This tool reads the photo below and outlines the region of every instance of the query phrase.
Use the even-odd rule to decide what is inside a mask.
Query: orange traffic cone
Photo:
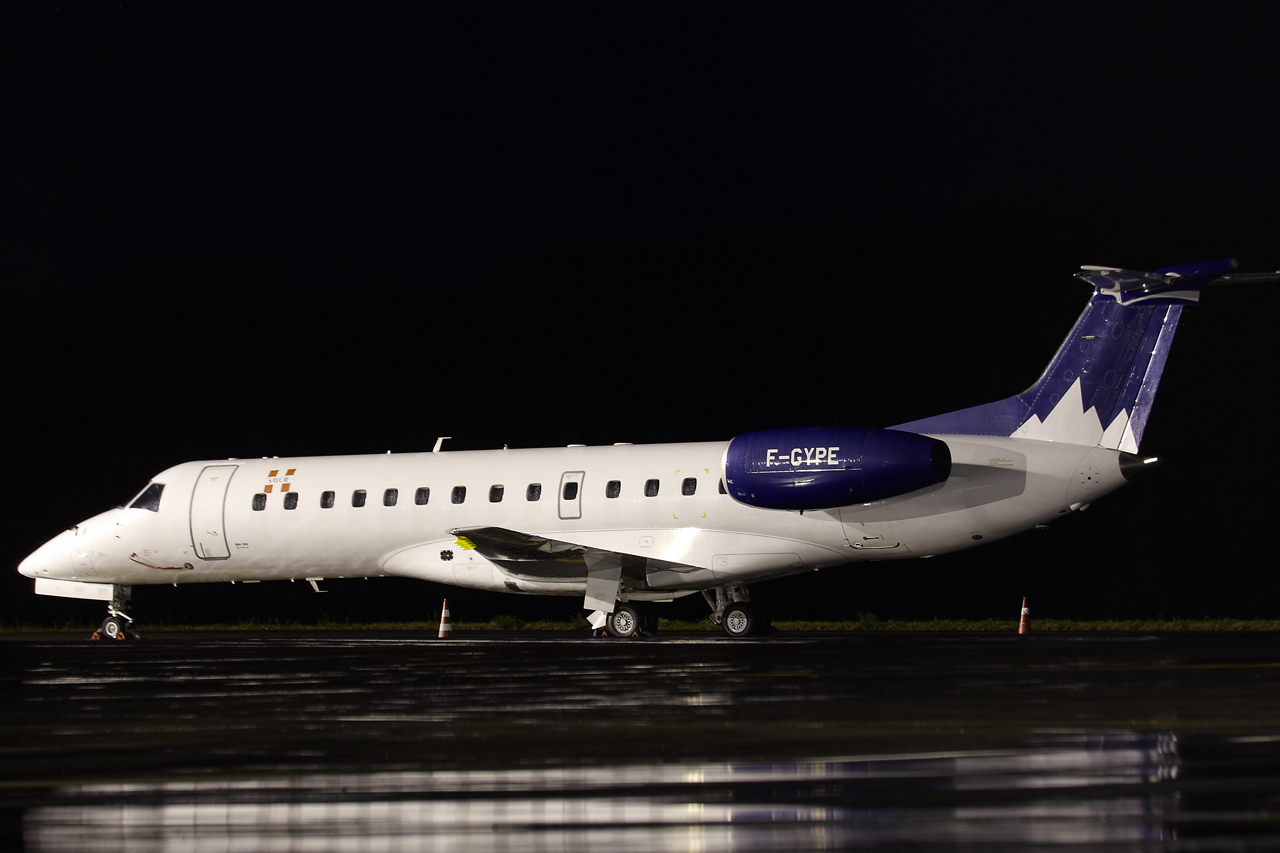
[[[1021,616],[1018,630],[1018,634],[1021,635],[1029,634],[1029,610],[1026,603],[1026,599],[1024,596],[1022,603]]]
[[[442,606],[442,612],[438,638],[452,638],[452,627],[450,617],[450,612],[448,608],[448,601],[445,599]]]

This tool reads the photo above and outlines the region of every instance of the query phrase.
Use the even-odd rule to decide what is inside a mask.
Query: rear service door
[[[224,528],[224,505],[229,482],[239,466],[233,465],[206,466],[200,474],[192,494],[190,513],[190,522],[193,548],[198,557],[206,560],[225,559],[230,556]]]
[[[581,519],[581,490],[585,472],[579,471],[573,472],[565,472],[562,476],[558,497],[559,519]]]

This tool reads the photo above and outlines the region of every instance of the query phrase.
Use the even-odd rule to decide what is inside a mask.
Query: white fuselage
[[[946,483],[875,503],[803,512],[760,509],[740,503],[719,490],[727,442],[185,462],[161,473],[151,481],[164,487],[157,509],[123,507],[100,514],[55,537],[25,560],[19,570],[30,577],[120,585],[346,577],[403,576],[480,589],[540,594],[582,595],[586,578],[535,579],[489,561],[454,529],[502,528],[651,561],[643,582],[631,579],[634,596],[662,599],[721,585],[758,580],[859,561],[929,556],[1001,539],[1083,506],[1123,484],[1118,451],[1056,442],[977,436],[942,435],[954,462]],[[645,495],[650,480],[658,481],[657,496]],[[531,485],[541,485],[538,500],[528,500]],[[577,482],[576,496],[566,498],[567,482]],[[454,502],[455,487],[465,487],[465,500]],[[617,497],[607,497],[610,481],[618,481]],[[426,504],[414,500],[423,488],[430,490]],[[324,493],[333,492],[332,507],[321,506]],[[352,505],[359,490],[365,494],[364,506]],[[384,496],[396,489],[394,506]]]

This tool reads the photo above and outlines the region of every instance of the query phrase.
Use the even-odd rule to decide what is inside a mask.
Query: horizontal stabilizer
[[[1280,280],[1280,273],[1236,273],[1237,262],[1232,259],[1171,267],[1152,271],[1139,271],[1093,265],[1083,265],[1077,277],[1093,285],[1099,295],[1111,297],[1123,305],[1152,301],[1162,304],[1193,304],[1198,302],[1201,288],[1209,284],[1252,283]]]
[[[1234,273],[1222,276],[1208,283],[1212,284],[1256,283],[1280,281],[1280,271],[1268,273]]]

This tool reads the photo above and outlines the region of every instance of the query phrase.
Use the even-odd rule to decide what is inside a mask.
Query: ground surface
[[[844,634],[733,642],[714,635],[667,635],[649,641],[594,641],[555,634],[471,634],[445,642],[420,634],[228,634],[151,634],[141,643],[87,643],[69,635],[0,638],[4,840],[11,849],[157,849],[175,844],[213,850],[278,843],[298,849],[360,849],[376,843],[407,849],[439,849],[464,843],[472,849],[760,849],[866,845],[968,849],[1004,842],[1026,848],[1110,844],[1122,849],[1274,848],[1280,841],[1280,650],[1270,634]],[[532,832],[515,845],[510,832]]]

